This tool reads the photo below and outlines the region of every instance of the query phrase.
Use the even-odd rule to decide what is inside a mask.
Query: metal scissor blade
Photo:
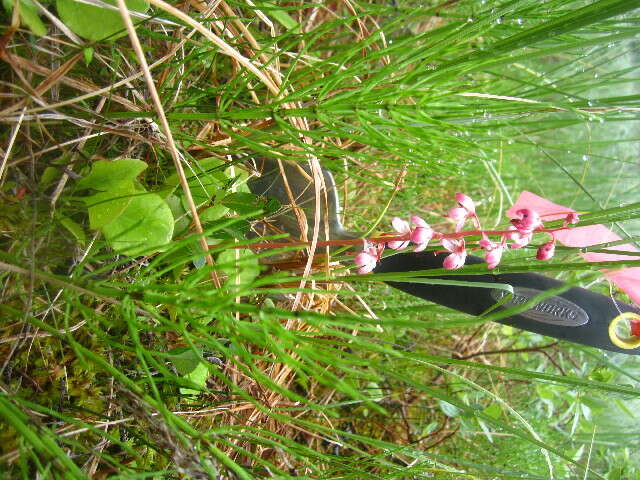
[[[284,206],[292,206],[273,218],[273,224],[296,239],[301,237],[300,223],[292,210],[293,205],[305,214],[307,222],[307,232],[312,232],[315,212],[315,191],[310,167],[302,163],[296,164],[282,160],[282,165],[286,178],[284,178],[276,159],[259,158],[254,161],[262,175],[253,178],[247,183],[253,194],[268,196],[276,199]],[[318,234],[319,240],[336,239],[350,239],[359,238],[358,234],[345,230],[340,220],[341,211],[337,188],[333,176],[328,170],[322,169],[324,183],[320,198],[321,204],[320,228]]]

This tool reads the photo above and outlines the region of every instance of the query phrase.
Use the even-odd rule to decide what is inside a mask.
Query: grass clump
[[[135,17],[141,49],[136,51],[129,36],[84,40],[59,20],[53,5],[38,6],[46,32],[7,12],[1,49],[3,147],[0,174],[0,259],[2,327],[0,341],[0,461],[6,478],[450,478],[634,478],[640,468],[632,453],[639,379],[634,360],[576,347],[471,318],[346,276],[352,257],[284,248],[275,253],[234,248],[252,242],[256,221],[280,212],[281,205],[250,194],[246,185],[263,157],[310,163],[314,177],[320,164],[336,173],[347,225],[356,231],[386,230],[375,222],[414,213],[445,229],[442,213],[457,190],[480,200],[479,214],[498,225],[521,190],[528,189],[592,215],[593,222],[616,223],[623,238],[637,236],[637,162],[637,9],[629,0],[464,2],[338,2],[331,5],[276,2],[166,4],[153,0],[148,15]],[[512,259],[503,269],[541,271],[609,294],[600,274],[571,251],[547,265]]]

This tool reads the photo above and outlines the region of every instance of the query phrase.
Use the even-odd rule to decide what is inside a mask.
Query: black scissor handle
[[[548,336],[611,351],[629,354],[640,354],[640,348],[621,348],[610,339],[609,329],[611,322],[622,314],[629,312],[633,315],[640,315],[640,310],[631,305],[579,287],[570,287],[562,293],[543,300],[534,307],[519,314],[496,321],[504,324]],[[494,305],[508,293],[499,289],[386,281],[389,285],[414,296],[440,304],[459,311],[478,316]],[[446,275],[427,278],[512,285],[515,294],[499,308],[509,308],[523,303],[543,292],[563,286],[563,282],[542,275],[529,273],[497,274],[488,273],[480,275]],[[447,254],[435,254],[429,251],[417,253],[402,253],[383,258],[373,273],[390,273],[442,268],[443,261]],[[466,265],[485,263],[480,257],[467,256]]]

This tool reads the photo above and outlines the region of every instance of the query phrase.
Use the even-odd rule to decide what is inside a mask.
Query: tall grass
[[[2,471],[7,478],[501,478],[636,478],[640,467],[633,453],[639,378],[634,359],[556,342],[466,316],[394,293],[374,278],[348,276],[349,255],[317,256],[301,285],[308,259],[303,252],[285,261],[269,252],[236,254],[256,216],[251,207],[202,224],[216,264],[207,266],[189,218],[176,218],[176,237],[161,251],[141,258],[114,254],[100,234],[90,228],[79,180],[99,159],[140,158],[149,165],[139,183],[164,197],[175,168],[128,38],[94,44],[91,64],[82,63],[83,48],[50,23],[47,37],[6,30],[2,75],[6,89],[0,119],[4,124],[0,260],[3,330],[0,338]],[[138,30],[180,156],[204,188],[211,172],[198,170],[198,161],[211,156],[225,161],[227,180],[220,190],[239,191],[254,158],[265,156],[305,162],[314,157],[336,174],[345,208],[345,222],[355,230],[387,229],[379,220],[416,213],[447,229],[441,217],[456,190],[477,197],[481,216],[498,225],[520,190],[529,189],[588,213],[582,222],[618,224],[622,235],[638,235],[637,178],[637,2],[617,0],[586,2],[514,0],[502,2],[340,2],[329,4],[217,2],[212,12],[197,3],[183,9],[230,45],[231,55],[158,6]],[[501,271],[539,271],[610,294],[598,271],[569,250],[550,264],[529,262],[531,249],[506,261]],[[245,56],[279,88],[278,96],[239,60]],[[195,181],[187,184],[207,207],[223,196],[204,196]],[[212,270],[223,284],[214,288]]]

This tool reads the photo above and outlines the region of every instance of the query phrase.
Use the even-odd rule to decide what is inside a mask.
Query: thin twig
[[[4,185],[4,172],[6,168],[8,162],[8,158],[10,157],[14,143],[17,137],[24,117],[24,113],[25,109],[23,108],[17,123],[12,133],[7,149],[0,165],[0,186]]]
[[[167,140],[167,146],[171,154],[173,162],[177,172],[181,186],[190,209],[196,231],[199,235],[199,242],[205,255],[206,263],[213,268],[214,263],[212,255],[209,252],[209,247],[206,240],[199,216],[181,161],[178,151],[159,96],[141,45],[133,24],[129,15],[127,7],[124,0],[117,0],[121,15],[128,32],[133,47],[144,74],[144,77],[161,125]],[[211,277],[216,288],[220,288],[221,284],[216,272],[212,268],[211,273]]]

